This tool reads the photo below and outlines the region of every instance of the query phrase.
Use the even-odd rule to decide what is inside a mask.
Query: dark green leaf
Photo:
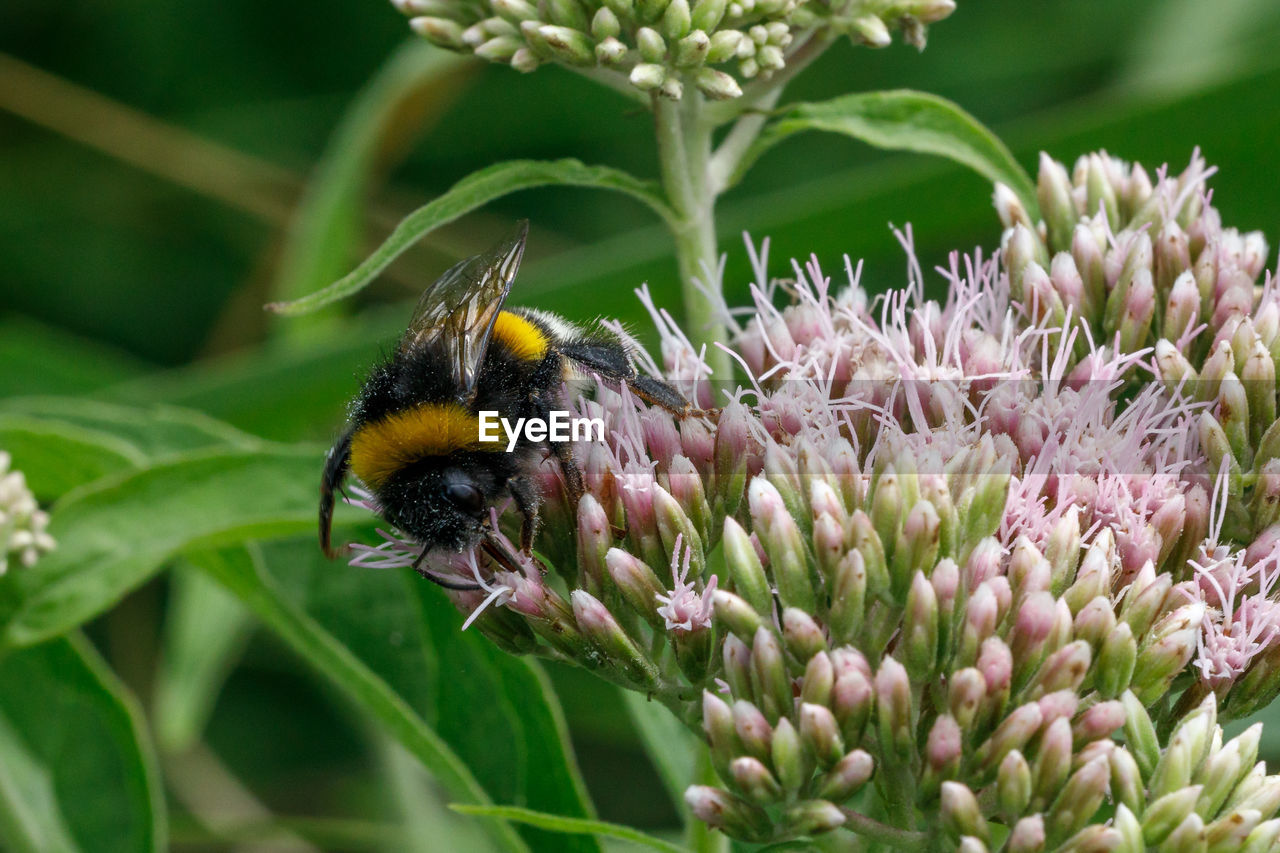
[[[13,572],[0,579],[0,623],[4,623],[3,640],[10,645],[28,645],[61,634],[105,610],[169,561],[178,552],[195,544],[239,541],[251,537],[272,537],[314,530],[316,511],[315,487],[322,455],[320,448],[207,451],[119,477],[97,482],[54,507],[49,529],[59,546],[41,560],[38,571]]]
[[[527,660],[506,655],[475,631],[461,632],[461,616],[439,589],[406,570],[378,571],[335,565],[324,559],[311,541],[273,543],[264,547],[265,563],[284,592],[401,694],[466,764],[493,800],[589,818],[592,811],[569,744],[559,704],[539,666]],[[592,840],[553,838],[536,829],[521,832],[535,850],[597,850]]]
[[[292,315],[309,313],[337,300],[354,294],[367,285],[397,257],[432,229],[452,221],[494,199],[516,191],[546,185],[564,185],[590,187],[620,191],[641,200],[666,219],[670,214],[656,184],[640,180],[625,172],[608,167],[586,165],[576,160],[563,159],[554,161],[519,160],[496,164],[463,178],[444,194],[409,214],[375,252],[348,275],[325,288],[295,301],[267,306],[278,313]]]
[[[75,425],[20,415],[11,415],[0,412],[0,448],[11,455],[13,468],[21,471],[36,497],[43,502],[49,502],[75,488],[111,474],[136,468],[145,463],[145,456],[135,445],[112,434]]]
[[[23,397],[0,401],[0,413],[39,419],[109,434],[136,447],[148,462],[154,463],[186,452],[216,447],[237,447],[250,448],[262,446],[258,439],[197,411],[165,405],[129,406],[95,400],[71,397]]]
[[[736,183],[762,153],[788,137],[804,131],[819,130],[846,135],[880,148],[912,151],[945,157],[967,166],[992,181],[1004,182],[1018,195],[1034,219],[1038,218],[1035,187],[1030,178],[1001,141],[971,115],[952,102],[932,94],[907,90],[896,90],[853,94],[815,103],[799,103],[784,109],[778,117],[769,123],[743,159],[730,182]]]
[[[453,809],[465,814],[497,818],[524,823],[554,832],[569,834],[588,834],[617,839],[665,853],[683,853],[683,849],[670,843],[626,826],[600,821],[568,817],[515,807],[454,805]]]
[[[177,753],[187,750],[201,737],[223,682],[238,658],[249,636],[252,618],[239,601],[222,587],[188,565],[180,565],[171,576],[168,606],[165,617],[163,652],[156,673],[154,723],[158,739],[164,750]]]
[[[190,552],[189,559],[237,596],[262,622],[369,714],[383,724],[388,732],[420,761],[450,795],[469,802],[487,804],[491,800],[467,767],[441,738],[398,693],[314,619],[286,599],[284,593],[263,573],[259,548],[254,547]],[[491,833],[504,849],[518,851],[528,848],[507,824],[495,824]]]
[[[159,777],[139,711],[106,667],[84,640],[63,638],[9,654],[0,660],[0,800],[0,836],[6,848],[42,852],[68,850],[154,851],[165,848],[164,808],[160,792]]]
[[[286,300],[302,296],[336,279],[352,262],[359,245],[363,197],[372,173],[379,164],[391,124],[406,107],[406,100],[421,95],[425,86],[455,96],[457,72],[475,60],[437,48],[415,37],[390,56],[374,78],[358,94],[334,132],[294,216],[281,257],[274,290],[277,297]]]
[[[695,781],[697,759],[704,747],[665,706],[633,691],[621,690],[630,715],[648,755],[678,810],[684,810],[684,793]]]

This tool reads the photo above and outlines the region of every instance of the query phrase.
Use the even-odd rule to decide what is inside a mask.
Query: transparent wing
[[[400,344],[401,353],[422,346],[440,346],[448,353],[450,367],[461,400],[465,401],[471,398],[496,318],[506,299],[521,261],[528,230],[528,220],[521,220],[512,234],[489,251],[458,263],[447,271],[423,293]]]

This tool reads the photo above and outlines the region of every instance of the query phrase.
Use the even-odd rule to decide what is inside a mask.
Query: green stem
[[[702,119],[704,99],[698,91],[690,91],[679,102],[653,95],[654,120],[662,183],[673,212],[671,227],[675,243],[687,328],[693,345],[706,344],[706,362],[718,378],[731,376],[730,360],[714,343],[726,341],[726,330],[719,316],[717,304],[695,285],[695,278],[713,287],[717,282],[708,282],[704,269],[716,271],[718,261],[714,220],[715,195],[709,179],[711,148],[711,126]]]
[[[840,808],[841,812],[845,815],[846,821],[844,828],[871,840],[888,844],[896,851],[923,851],[927,849],[928,837],[925,833],[892,827],[847,808]]]

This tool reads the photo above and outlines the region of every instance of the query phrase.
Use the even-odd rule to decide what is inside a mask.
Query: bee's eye
[[[468,483],[451,483],[446,486],[444,492],[449,501],[459,508],[470,513],[480,513],[484,507],[483,496],[478,488]]]

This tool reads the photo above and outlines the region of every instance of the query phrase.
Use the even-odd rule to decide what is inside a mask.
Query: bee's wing
[[[512,234],[488,252],[460,262],[446,272],[423,293],[400,345],[401,353],[423,345],[441,345],[448,354],[453,377],[461,400],[470,400],[489,343],[493,326],[512,285],[524,251],[528,228],[528,220],[521,220]]]

